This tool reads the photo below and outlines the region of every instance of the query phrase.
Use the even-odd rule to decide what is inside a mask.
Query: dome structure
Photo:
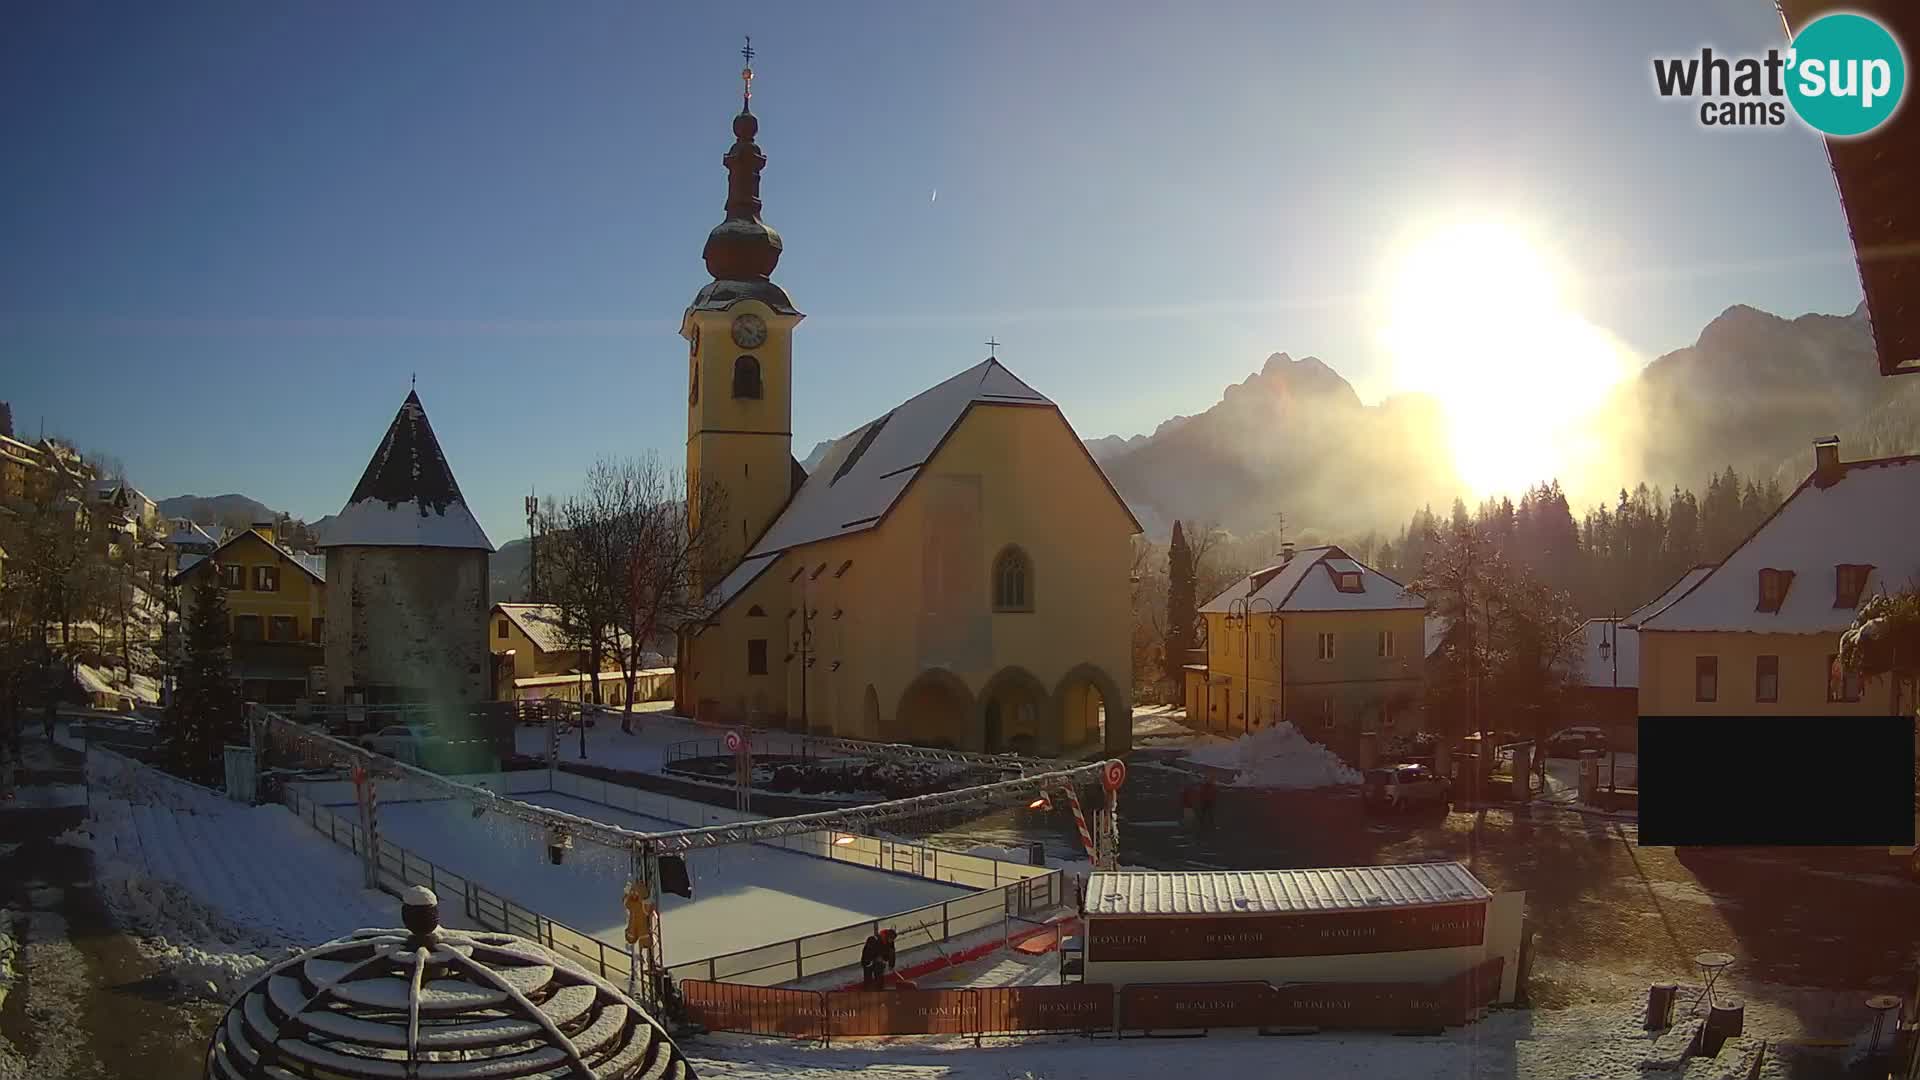
[[[438,927],[438,899],[427,889],[415,887],[404,897],[403,930],[361,930],[279,963],[256,980],[235,1000],[211,1038],[206,1061],[207,1080],[410,1080],[414,1078],[538,1078],[542,1080],[692,1080],[693,1072],[664,1029],[625,993],[537,944],[508,934],[451,931]]]

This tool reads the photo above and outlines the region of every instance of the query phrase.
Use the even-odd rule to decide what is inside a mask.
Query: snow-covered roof
[[[174,577],[175,582],[182,580],[191,570],[208,557],[218,557],[219,552],[250,536],[271,549],[285,560],[311,576],[315,581],[325,583],[326,556],[322,553],[295,552],[283,546],[269,543],[263,535],[250,529],[236,531],[212,550],[212,556],[192,555],[183,555]]]
[[[533,645],[542,652],[575,652],[577,647],[569,642],[560,622],[558,605],[526,603],[498,603],[493,606],[498,612],[511,620],[518,629],[529,638]],[[630,640],[627,635],[609,628],[609,633],[623,651]]]
[[[1266,608],[1256,601],[1264,599],[1278,612],[1362,610],[1421,610],[1426,606],[1423,598],[1408,592],[1399,582],[1357,561],[1336,546],[1324,546],[1299,550],[1288,561],[1253,573],[1234,583],[1198,610],[1207,614],[1230,614],[1236,600],[1247,600],[1260,611]],[[1362,592],[1343,592],[1338,589],[1335,574],[1360,572]]]
[[[1858,600],[1920,584],[1920,514],[1920,456],[1843,463],[1833,483],[1821,487],[1810,474],[1772,515],[1722,563],[1702,575],[1683,593],[1637,620],[1640,629],[1650,632],[1742,632],[1798,634],[1839,634],[1854,622],[1855,606],[1836,607],[1836,568],[1842,564],[1872,567]],[[1786,571],[1793,574],[1777,611],[1759,611],[1761,570]]]
[[[1640,619],[1662,609],[1689,590],[1703,578],[1712,569],[1711,565],[1701,565],[1690,569],[1658,597],[1636,609],[1622,619],[1622,624],[1629,629],[1636,627]]]
[[[1579,650],[1572,658],[1573,674],[1588,686],[1606,688],[1637,688],[1638,664],[1638,633],[1626,625],[1625,620],[1588,619],[1575,633]],[[1608,643],[1610,647],[1603,652],[1602,643]]]
[[[212,549],[219,541],[208,531],[198,524],[190,521],[176,522],[176,528],[165,538],[165,543],[175,546],[205,546]]]
[[[344,508],[325,528],[320,546],[391,546],[475,549],[491,552],[495,550],[464,500],[416,392],[410,392]]]
[[[762,572],[778,553],[803,545],[863,531],[877,526],[973,405],[980,403],[1057,408],[1054,403],[1014,375],[991,357],[912,398],[877,419],[834,441],[787,506],[737,568],[715,589],[714,600],[723,605]]]
[[[1444,643],[1447,633],[1451,630],[1453,623],[1451,619],[1435,614],[1428,614],[1425,619],[1425,656],[1431,658]]]
[[[1266,914],[1427,906],[1489,900],[1492,892],[1457,861],[1420,864],[1318,869],[1244,871],[1094,872],[1085,890],[1087,916]]]

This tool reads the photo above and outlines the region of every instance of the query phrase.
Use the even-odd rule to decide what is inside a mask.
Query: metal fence
[[[880,838],[846,833],[810,833],[759,842],[796,852],[979,890],[969,894],[907,912],[667,967],[674,979],[722,980],[766,987],[856,967],[866,938],[881,928],[894,928],[900,950],[933,945],[998,926],[1005,930],[1008,919],[1044,913],[1065,905],[1067,896],[1061,872]],[[398,889],[417,884],[458,891],[466,916],[485,929],[517,934],[541,943],[613,981],[626,980],[631,966],[624,944],[612,944],[550,918],[383,839],[378,841],[377,864],[381,882]],[[685,824],[682,800],[562,773],[555,789],[609,806]],[[365,852],[366,837],[358,824],[288,786],[284,794],[288,806],[330,839],[358,855]],[[686,803],[712,815],[715,808]]]
[[[829,1042],[835,1037],[935,1034],[973,1036],[1034,1032],[1122,1033],[1201,1032],[1215,1028],[1303,1029],[1313,1028],[1421,1031],[1470,1023],[1496,999],[1504,960],[1496,956],[1448,978],[1430,982],[1360,982],[1275,985],[1267,982],[1088,984],[946,989],[805,991],[699,980],[682,981],[680,989],[690,1017],[708,1029]]]

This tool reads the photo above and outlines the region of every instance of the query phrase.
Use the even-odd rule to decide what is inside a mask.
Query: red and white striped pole
[[[1068,794],[1070,804],[1080,839],[1092,862],[1098,863],[1099,855],[1092,832],[1087,821],[1081,800],[1076,788],[1068,787]]]

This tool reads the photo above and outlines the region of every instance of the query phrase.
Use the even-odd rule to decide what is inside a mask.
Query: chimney
[[[1291,561],[1295,553],[1295,546],[1294,542],[1288,541],[1282,543],[1282,548],[1280,553],[1283,563]]]
[[[276,524],[271,520],[253,522],[251,529],[263,537],[270,546],[276,544]]]
[[[1843,471],[1839,455],[1839,440],[1837,436],[1828,436],[1814,441],[1815,466],[1814,473],[1814,482],[1817,487],[1826,488],[1840,480]]]

